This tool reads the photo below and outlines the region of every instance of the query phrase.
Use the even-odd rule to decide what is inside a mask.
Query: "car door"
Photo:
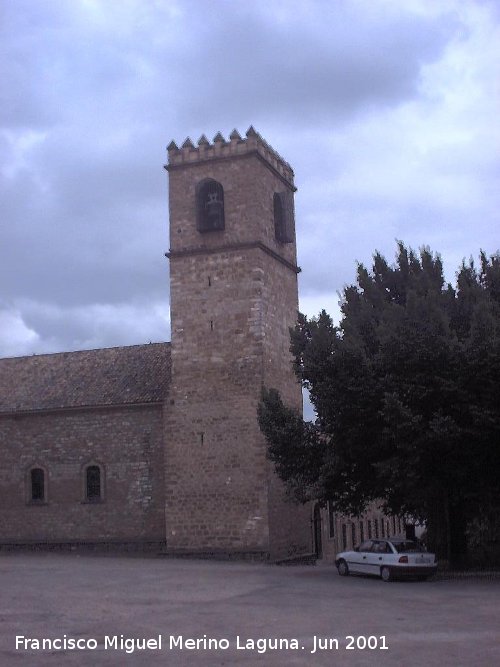
[[[367,558],[371,552],[372,548],[372,540],[366,540],[359,546],[356,552],[355,569],[351,568],[351,570],[361,573],[368,573]]]
[[[380,573],[380,569],[384,562],[388,553],[392,553],[392,551],[385,540],[373,540],[370,552],[366,554],[365,565],[365,573],[378,576]]]

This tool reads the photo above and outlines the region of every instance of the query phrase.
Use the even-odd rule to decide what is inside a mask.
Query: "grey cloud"
[[[169,340],[170,328],[167,316],[168,308],[165,301],[150,301],[145,304],[134,302],[111,304],[97,304],[89,308],[70,307],[66,308],[51,303],[26,301],[22,303],[22,318],[25,326],[37,334],[37,339],[31,343],[31,352],[35,353],[50,352],[65,349],[86,349],[104,346],[115,346]]]
[[[294,20],[292,11],[284,24],[263,11],[257,3],[254,10],[239,3],[225,4],[221,17],[220,4],[213,5],[212,10],[200,11],[200,4],[196,3],[175,18],[165,17],[165,25],[146,12],[147,39],[140,39],[141,35],[121,34],[119,25],[109,27],[106,33],[81,22],[67,10],[60,16],[53,12],[28,22],[29,10],[25,9],[25,21],[16,29],[25,36],[17,50],[35,49],[39,57],[30,60],[31,70],[20,72],[19,80],[27,86],[17,94],[9,93],[8,102],[16,101],[8,117],[9,121],[32,125],[35,118],[43,126],[48,109],[58,113],[57,100],[65,96],[64,115],[90,119],[93,126],[100,122],[111,127],[149,121],[156,122],[162,117],[194,128],[238,123],[247,124],[278,118],[289,123],[308,116],[311,122],[344,120],[351,112],[369,104],[384,105],[396,103],[415,94],[420,66],[437,58],[458,25],[448,16],[433,20],[408,13],[375,17],[362,6],[349,6],[327,3],[308,21]],[[164,31],[170,38],[161,38]]]
[[[103,234],[95,233],[92,228],[75,229],[60,235],[57,228],[39,230],[24,237],[21,229],[15,236],[11,235],[8,241],[13,251],[5,253],[0,268],[0,279],[4,290],[14,298],[30,297],[43,299],[47,293],[60,303],[87,304],[97,302],[110,302],[141,297],[146,299],[167,293],[167,261],[162,252],[169,246],[166,237],[166,223],[149,225],[147,220],[133,223],[123,216],[117,225],[111,228],[108,220],[99,220]],[[150,211],[160,222],[162,210]],[[128,225],[126,239],[120,225]],[[134,244],[134,236],[140,239]]]
[[[437,62],[462,27],[456,15],[439,13],[434,18],[389,5],[383,15],[377,3],[298,3],[296,12],[288,9],[290,3],[243,2],[115,3],[61,3],[15,0],[6,2],[1,64],[3,88],[0,117],[7,139],[22,137],[24,131],[40,130],[40,139],[18,156],[7,140],[4,178],[1,184],[2,212],[0,279],[2,294],[39,336],[32,345],[61,350],[80,345],[109,345],[165,338],[158,333],[165,323],[152,312],[168,300],[167,263],[162,253],[168,249],[166,175],[162,170],[167,142],[221,131],[227,135],[235,126],[243,133],[251,123],[295,166],[299,188],[297,203],[299,255],[304,272],[300,286],[306,296],[336,290],[355,276],[355,259],[367,261],[376,247],[392,258],[394,238],[400,236],[414,245],[446,239],[448,249],[466,242],[453,227],[453,217],[473,227],[473,207],[489,222],[494,214],[471,195],[471,208],[426,199],[426,185],[420,182],[414,191],[402,189],[397,173],[386,175],[385,190],[367,189],[351,175],[347,191],[335,184],[370,152],[371,165],[378,166],[377,153],[386,150],[382,140],[365,147],[361,141],[351,146],[357,121],[420,98],[421,65]],[[437,158],[457,183],[473,161],[468,152],[451,157],[446,148]],[[490,167],[480,153],[473,171],[490,179]],[[346,135],[344,143],[332,140]],[[123,303],[133,304],[129,313]]]
[[[214,18],[205,27],[197,49],[178,65],[187,75],[184,93],[177,91],[176,100],[185,109],[193,124],[200,113],[213,123],[229,112],[234,116],[262,119],[279,116],[283,122],[302,120],[338,122],[353,112],[369,105],[390,105],[413,96],[416,92],[421,65],[437,58],[456,29],[458,24],[448,16],[434,20],[403,13],[396,17],[378,16],[375,23],[370,16],[365,16],[363,7],[346,7],[335,4],[307,24],[290,22],[283,26],[271,22],[260,14],[246,15],[243,21],[238,8],[230,12],[223,24]]]
[[[16,298],[30,296],[42,299],[46,290],[63,303],[86,303],[121,300],[126,293],[130,297],[156,295],[165,290],[167,264],[162,252],[168,249],[166,174],[162,168],[163,152],[151,137],[141,143],[131,139],[123,148],[99,156],[99,133],[93,135],[97,150],[87,143],[83,146],[77,138],[70,146],[59,147],[61,135],[56,132],[30,155],[29,168],[20,169],[14,177],[2,180],[3,211],[9,223],[2,232],[3,260],[0,264],[0,280],[5,289]],[[150,155],[156,153],[158,162],[154,165]]]

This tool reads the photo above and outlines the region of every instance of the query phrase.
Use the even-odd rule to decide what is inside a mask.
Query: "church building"
[[[294,208],[294,175],[290,166],[251,127],[243,138],[234,130],[227,141],[218,133],[211,144],[203,135],[195,146],[188,138],[179,149],[173,141],[168,147],[170,230],[170,274],[171,342],[0,359],[0,548],[110,548],[151,550],[176,555],[207,555],[278,560],[299,557],[313,552],[312,509],[289,502],[266,454],[266,445],[256,419],[262,385],[278,388],[287,404],[302,409],[301,388],[293,373],[289,348],[289,328],[296,322],[298,303]]]

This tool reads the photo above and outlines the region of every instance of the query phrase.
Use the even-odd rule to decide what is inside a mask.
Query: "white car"
[[[396,578],[405,577],[414,577],[424,580],[436,573],[437,564],[435,555],[426,551],[424,547],[417,542],[403,538],[389,538],[387,539],[368,539],[352,551],[347,551],[337,554],[335,562],[340,576],[346,576],[352,573],[380,576],[385,582]]]

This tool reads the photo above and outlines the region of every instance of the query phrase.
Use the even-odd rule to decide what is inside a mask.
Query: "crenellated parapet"
[[[173,140],[167,147],[168,155],[168,162],[167,169],[179,167],[198,162],[256,154],[293,187],[294,181],[294,172],[289,164],[250,126],[243,139],[236,129],[230,135],[229,140],[225,139],[219,131],[213,139],[213,143],[209,142],[205,135],[201,135],[196,147],[188,136],[180,148]]]

